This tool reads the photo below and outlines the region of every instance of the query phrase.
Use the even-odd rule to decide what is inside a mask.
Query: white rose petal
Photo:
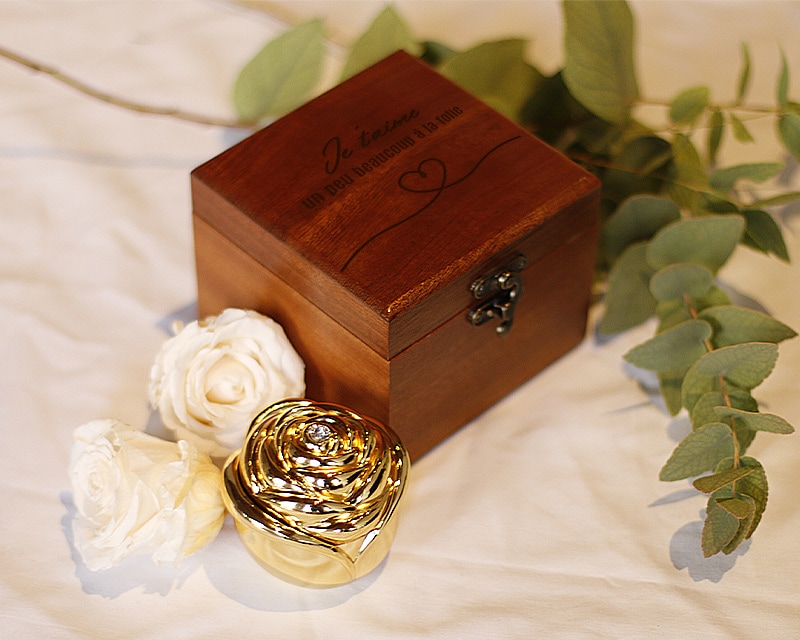
[[[220,315],[189,323],[164,344],[151,371],[148,395],[152,406],[158,409],[165,426],[175,433],[176,438],[192,442],[201,451],[216,457],[225,457],[240,447],[252,419],[260,410],[277,401],[292,397],[301,397],[305,394],[304,365],[280,326],[272,320],[253,311],[226,309]]]
[[[109,569],[125,558],[140,553],[150,554],[156,562],[178,564],[182,558],[194,552],[212,540],[221,529],[225,512],[220,491],[221,473],[209,457],[187,442],[171,443],[147,434],[117,420],[96,420],[77,428],[71,454],[69,472],[77,514],[73,522],[74,543],[89,570]]]

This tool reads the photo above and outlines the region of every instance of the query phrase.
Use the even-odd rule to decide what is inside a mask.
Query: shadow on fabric
[[[670,559],[677,570],[687,569],[690,577],[696,582],[707,580],[716,583],[720,582],[725,574],[734,567],[738,557],[745,554],[749,548],[751,541],[746,539],[735,551],[728,555],[719,553],[708,558],[703,556],[701,544],[703,521],[699,520],[690,522],[681,527],[673,536],[670,543]],[[701,511],[701,519],[705,511]]]

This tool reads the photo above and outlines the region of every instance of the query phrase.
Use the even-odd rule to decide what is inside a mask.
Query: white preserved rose
[[[166,427],[174,432],[177,438],[192,442],[201,450],[215,457],[224,457],[240,448],[251,421],[260,410],[277,401],[293,397],[302,397],[305,391],[304,364],[286,336],[281,326],[271,319],[255,312],[238,309],[227,309],[219,315],[188,324],[164,344],[151,371],[149,389],[150,403],[158,410]]]
[[[208,455],[201,453],[192,445],[184,441],[173,443],[154,437],[117,420],[95,420],[75,429],[69,471],[76,512],[73,523],[74,543],[89,570],[109,569],[127,557],[137,554],[148,554],[159,564],[170,563],[174,565],[215,538],[223,523],[225,512],[220,490],[221,472]]]

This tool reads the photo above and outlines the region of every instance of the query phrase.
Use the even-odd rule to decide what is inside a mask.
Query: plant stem
[[[734,426],[734,417],[729,417],[727,425],[730,430],[733,441],[734,450],[733,455],[733,468],[738,469],[740,465],[740,447]],[[726,407],[733,408],[724,378],[723,374],[719,374],[718,379],[720,387],[720,391],[723,397]],[[688,293],[684,293],[683,296],[684,303],[692,318],[697,319],[698,313],[694,306]],[[714,351],[713,343],[709,339],[705,339],[704,344],[708,352]],[[733,495],[735,495],[735,481],[732,486]]]
[[[166,107],[157,107],[138,103],[95,89],[82,81],[63,73],[57,69],[37,62],[0,46],[0,57],[10,60],[36,72],[43,73],[60,82],[86,95],[112,105],[144,114],[167,116],[181,120],[200,124],[230,128],[249,129],[256,129],[256,123],[208,116],[185,111],[176,108]]]

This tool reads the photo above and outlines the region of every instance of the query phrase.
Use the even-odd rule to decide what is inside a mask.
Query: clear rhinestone
[[[321,423],[312,423],[305,429],[304,434],[307,440],[314,444],[321,444],[328,440],[333,434],[332,430],[328,425]]]

